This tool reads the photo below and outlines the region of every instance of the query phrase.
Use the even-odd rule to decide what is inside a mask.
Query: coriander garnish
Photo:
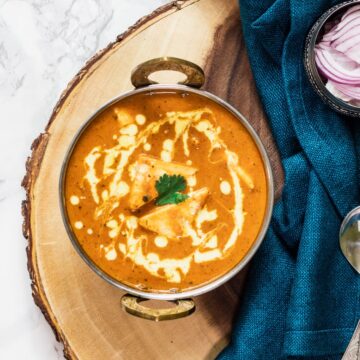
[[[189,196],[180,192],[186,190],[186,181],[184,177],[180,175],[171,175],[163,174],[156,182],[155,187],[158,193],[158,196],[156,200],[155,204],[159,206],[169,204],[177,204],[182,202],[186,200]]]

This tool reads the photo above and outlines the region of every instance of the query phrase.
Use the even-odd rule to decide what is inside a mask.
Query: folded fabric
[[[359,181],[360,137],[360,119],[352,119],[339,115],[325,105],[312,89],[304,71],[303,60],[304,42],[309,29],[321,14],[337,2],[326,0],[309,1],[291,0],[242,0],[240,5],[244,36],[255,81],[282,159],[282,163],[285,173],[285,183],[281,198],[275,206],[272,221],[267,236],[252,262],[233,332],[231,344],[218,357],[223,360],[232,359],[340,359],[350,339],[360,316],[360,277],[352,268],[342,254],[339,246],[338,235],[341,222],[347,212],[360,203]]]

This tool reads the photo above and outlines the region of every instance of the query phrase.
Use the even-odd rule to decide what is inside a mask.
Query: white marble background
[[[0,359],[32,359],[41,360],[62,359],[62,348],[56,341],[51,329],[32,300],[25,251],[26,243],[21,233],[22,218],[20,212],[21,203],[25,195],[20,185],[24,172],[24,166],[32,141],[45,127],[51,112],[61,92],[73,76],[94,53],[105,46],[139,18],[149,13],[157,7],[168,2],[168,0],[0,0],[0,174],[0,320]]]

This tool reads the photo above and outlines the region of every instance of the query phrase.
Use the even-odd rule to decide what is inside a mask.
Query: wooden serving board
[[[120,307],[121,291],[108,284],[91,271],[74,250],[67,236],[61,218],[58,196],[58,184],[61,164],[67,149],[75,133],[86,119],[101,105],[117,95],[132,88],[130,81],[130,72],[138,64],[151,58],[163,56],[173,56],[187,59],[203,67],[207,78],[205,88],[231,103],[247,117],[260,135],[270,155],[274,171],[277,196],[281,189],[283,178],[281,166],[261,105],[257,96],[242,38],[239,11],[236,0],[189,0],[172,2],[139,21],[107,47],[92,57],[71,82],[60,98],[45,130],[33,143],[31,156],[26,165],[27,173],[22,183],[27,192],[27,199],[23,202],[24,235],[28,240],[28,267],[32,283],[33,297],[56,334],[57,339],[63,342],[65,357],[73,359],[204,359],[213,359],[229,342],[233,317],[239,301],[239,295],[244,276],[244,271],[229,283],[212,292],[196,298],[197,311],[190,317],[173,321],[157,323],[133,317],[122,311]]]

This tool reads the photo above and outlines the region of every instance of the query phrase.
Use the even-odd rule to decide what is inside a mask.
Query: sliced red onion
[[[337,85],[337,83],[336,83],[331,80],[329,80],[326,85],[326,87],[329,91],[331,93],[336,97],[346,102],[348,102],[352,100],[352,97],[345,94],[338,90]]]
[[[316,47],[325,51],[322,51],[328,54],[333,58],[333,62],[338,63],[344,70],[349,71],[355,70],[360,68],[359,64],[351,59],[346,55],[340,52],[328,45],[324,43],[325,44],[318,44]]]
[[[353,23],[350,23],[342,29],[334,34],[330,40],[330,41],[336,45],[336,44],[349,39],[355,36],[359,33],[360,17],[360,15],[358,18],[354,19]]]
[[[360,88],[344,84],[336,84],[337,89],[343,93],[344,94],[354,99],[359,100],[360,100]]]
[[[336,25],[332,26],[330,30],[326,31],[327,27],[324,26],[326,33],[323,38],[323,40],[335,40],[347,32],[355,23],[355,26],[360,15],[360,8],[356,11],[352,12],[346,19],[345,17],[346,13],[343,17],[341,21],[339,21]],[[331,20],[330,24],[334,24],[336,22]],[[345,31],[344,29],[345,26]]]
[[[342,60],[344,59],[340,60],[340,56],[334,56],[334,52],[327,51],[322,49],[317,49],[316,54],[321,62],[326,68],[327,72],[331,73],[335,76],[340,79],[341,82],[348,84],[356,84],[360,83],[360,68],[352,68],[348,65],[354,62],[349,63]]]
[[[359,64],[360,64],[360,44],[358,44],[353,47],[346,52],[346,56],[353,61]]]
[[[357,5],[350,7],[344,14],[341,19],[342,20],[346,19],[349,15],[356,11],[360,10],[360,5]]]
[[[327,63],[324,63],[322,59],[318,56],[316,56],[316,63],[318,67],[320,73],[326,78],[340,84],[345,83],[348,85],[353,85],[355,84],[344,81],[344,79],[340,77],[336,74],[332,72],[328,69],[328,67]]]
[[[356,12],[355,12],[345,20],[342,20],[332,31],[332,40],[336,40],[337,39],[348,32],[350,30],[356,26],[359,22],[360,14],[360,10]]]
[[[360,41],[360,23],[359,26],[359,32],[355,34],[349,33],[333,42],[330,43],[330,46],[341,52],[345,53],[347,51],[358,44]]]
[[[326,88],[336,97],[355,106],[360,106],[360,4],[351,7],[346,11],[340,19],[332,20],[324,25],[325,33],[321,40],[315,47],[315,61],[319,71],[326,79]]]

